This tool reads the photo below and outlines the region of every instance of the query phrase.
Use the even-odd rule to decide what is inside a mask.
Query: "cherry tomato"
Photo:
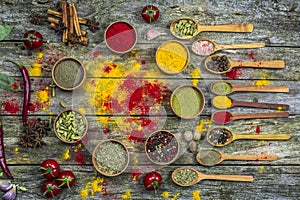
[[[73,172],[71,171],[62,171],[59,175],[57,180],[59,181],[59,186],[63,188],[69,188],[69,189],[75,184],[76,180],[76,178]]]
[[[157,172],[153,171],[148,173],[144,176],[143,181],[144,187],[148,190],[155,190],[159,188],[160,187],[162,183],[162,179],[161,175]]]
[[[152,5],[149,5],[145,6],[142,10],[142,17],[145,21],[149,23],[154,22],[159,18],[159,15],[160,13],[157,7]]]
[[[34,30],[30,30],[26,32],[23,37],[24,43],[24,44],[28,49],[33,50],[39,48],[43,43],[43,39],[42,35],[38,32]]]
[[[50,179],[56,178],[59,175],[60,171],[60,167],[57,161],[52,159],[46,159],[48,160],[44,160],[41,165],[40,169],[41,173],[45,178]]]
[[[42,192],[45,197],[50,198],[58,195],[59,194],[61,189],[60,190],[58,181],[52,180],[46,180],[41,187]]]

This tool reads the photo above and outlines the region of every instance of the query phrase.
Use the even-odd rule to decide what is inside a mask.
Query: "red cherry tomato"
[[[59,187],[58,181],[52,180],[46,180],[41,187],[42,192],[45,197],[50,198],[58,195],[59,194],[61,189]]]
[[[145,6],[142,10],[142,17],[145,21],[149,23],[154,22],[159,18],[159,15],[160,13],[157,7],[152,5],[149,5]]]
[[[62,171],[59,175],[57,180],[59,181],[59,186],[63,188],[69,188],[69,189],[74,186],[75,182],[76,182],[76,178],[73,172],[71,171]]]
[[[39,48],[43,43],[43,39],[42,35],[38,32],[34,30],[30,30],[26,32],[23,37],[24,43],[24,44],[28,49],[33,50]]]
[[[45,178],[50,179],[56,178],[59,175],[60,171],[60,167],[57,161],[56,161],[52,159],[46,159],[48,160],[44,160],[41,165],[40,169],[41,173]]]
[[[162,179],[161,175],[157,172],[153,171],[148,173],[144,176],[143,181],[144,187],[148,190],[155,190],[159,188],[160,187],[162,183]]]

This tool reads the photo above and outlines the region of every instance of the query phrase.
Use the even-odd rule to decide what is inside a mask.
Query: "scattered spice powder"
[[[108,47],[112,50],[119,53],[123,53],[128,51],[132,49],[134,46],[136,42],[137,38],[136,33],[132,25],[129,24],[125,22],[115,22],[108,27],[105,33],[105,40]]]
[[[180,169],[175,171],[174,175],[173,176],[173,177],[177,183],[181,184],[182,185],[189,185],[197,180],[198,176],[196,172],[194,170],[186,168],[182,168]]]
[[[212,92],[218,95],[225,95],[231,93],[232,89],[231,85],[228,83],[224,81],[221,81],[213,83],[212,88]]]
[[[163,71],[169,74],[175,74],[179,73],[184,70],[187,65],[189,61],[189,55],[188,50],[184,45],[179,42],[175,41],[170,41],[162,44],[158,49],[156,53],[156,61],[159,68]]]
[[[217,96],[213,98],[212,102],[215,107],[219,109],[226,109],[231,107],[232,105],[232,101],[229,97],[225,96]]]
[[[219,112],[215,112],[212,116],[212,121],[218,124],[226,124],[231,121],[231,117],[232,117],[231,113],[226,111],[217,111]]]
[[[193,196],[193,200],[201,200],[200,194],[200,190],[194,190],[192,194]]]
[[[208,140],[215,145],[222,144],[222,145],[227,143],[231,138],[231,134],[227,129],[223,128],[215,128],[211,130],[209,134]]]
[[[202,150],[200,153],[200,161],[201,161],[203,165],[208,166],[213,166],[217,164],[218,164],[221,159],[221,155],[216,151],[212,150]]]
[[[199,55],[209,55],[214,49],[214,44],[208,40],[197,40],[199,41],[194,42],[192,47],[195,53]]]
[[[11,113],[9,114],[14,114],[18,113],[20,109],[18,103],[17,104],[16,99],[12,99],[14,100],[7,101],[2,103],[3,111],[6,112]]]

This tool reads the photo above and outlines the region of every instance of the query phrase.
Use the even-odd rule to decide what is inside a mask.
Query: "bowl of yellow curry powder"
[[[170,40],[161,44],[158,48],[156,52],[156,62],[159,69],[166,73],[171,75],[180,73],[181,72],[186,68],[189,62],[190,58],[190,54],[188,49],[185,45],[178,41],[174,40]]]

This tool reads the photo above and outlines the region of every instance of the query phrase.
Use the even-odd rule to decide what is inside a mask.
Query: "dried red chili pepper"
[[[6,162],[5,153],[3,139],[3,123],[1,119],[0,121],[0,165],[2,169],[4,172],[8,177],[13,178],[13,177],[8,167],[7,166]]]
[[[27,113],[29,108],[30,94],[30,78],[27,69],[22,65],[10,60],[5,60],[5,62],[10,62],[18,66],[22,75],[23,79],[24,87],[24,91],[23,108],[22,115],[23,125],[25,126],[27,123]]]

